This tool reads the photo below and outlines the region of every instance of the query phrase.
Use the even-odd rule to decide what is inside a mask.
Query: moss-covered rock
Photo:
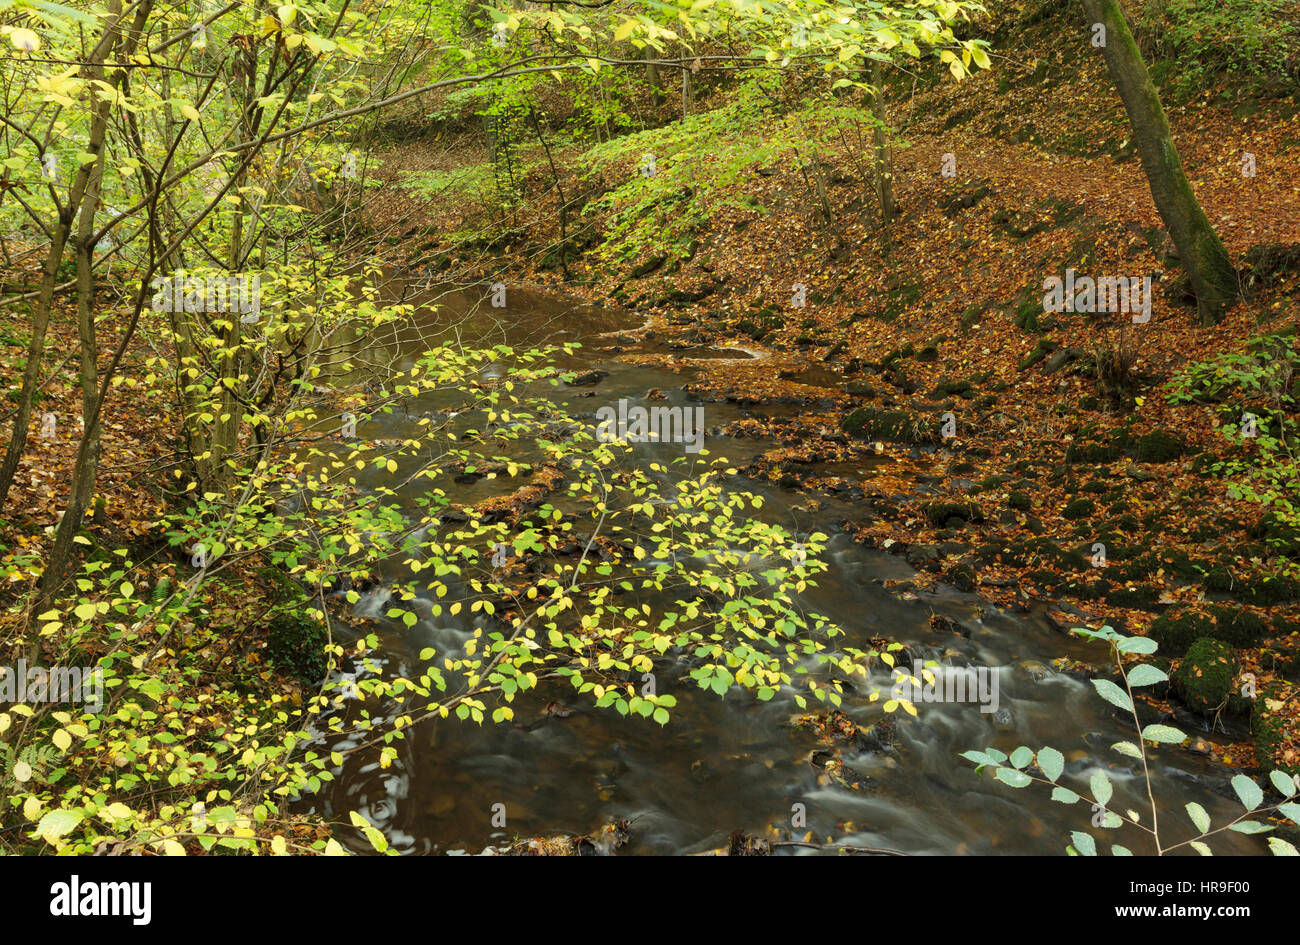
[[[842,423],[843,430],[852,436],[868,439],[907,443],[932,443],[941,440],[938,418],[901,411],[880,409],[868,406],[858,408],[847,415]]]
[[[1110,592],[1106,598],[1107,602],[1113,606],[1127,608],[1148,610],[1157,609],[1161,589],[1151,584],[1140,584],[1131,586],[1120,587]]]
[[[1300,599],[1300,582],[1286,575],[1270,575],[1261,579],[1245,581],[1237,592],[1243,601],[1260,606],[1268,606]]]
[[[941,397],[956,395],[964,397],[968,397],[972,389],[972,383],[968,380],[955,380],[951,381],[942,381],[936,387],[934,392],[936,396]]]
[[[1171,680],[1173,690],[1189,708],[1204,713],[1213,712],[1225,706],[1237,672],[1237,662],[1231,648],[1221,641],[1203,637],[1195,640],[1189,648],[1182,662],[1172,675]]]
[[[1027,493],[1022,491],[1013,491],[1008,494],[1008,506],[1013,509],[1024,511],[1031,509],[1033,504],[1031,496]]]
[[[982,523],[985,519],[982,511],[977,504],[968,502],[933,501],[924,504],[920,509],[932,526],[960,527],[969,522]]]
[[[1062,511],[1062,515],[1066,518],[1072,520],[1078,520],[1086,518],[1094,514],[1095,510],[1095,503],[1090,499],[1079,498],[1072,501],[1067,504]]]
[[[970,564],[959,563],[948,570],[945,574],[945,579],[958,590],[969,593],[975,591],[977,584],[977,577],[975,569]]]
[[[1041,361],[1057,349],[1058,345],[1049,339],[1041,338],[1031,351],[1017,365],[1018,371],[1024,371]]]
[[[1138,437],[1132,449],[1134,458],[1141,462],[1150,463],[1160,463],[1169,462],[1180,457],[1186,448],[1183,441],[1173,434],[1163,430],[1156,430]]]
[[[1257,764],[1265,771],[1280,770],[1292,775],[1300,774],[1300,761],[1284,760],[1282,748],[1287,738],[1288,728],[1295,726],[1300,715],[1300,689],[1281,683],[1273,683],[1260,691],[1256,699],[1252,713],[1251,725],[1254,738]]]
[[[1214,635],[1214,617],[1208,614],[1177,607],[1158,616],[1148,632],[1148,636],[1156,641],[1162,654],[1168,656],[1182,656],[1196,639]]]
[[[1244,609],[1224,606],[1213,609],[1216,625],[1213,637],[1238,649],[1255,646],[1262,641],[1268,632],[1268,625],[1262,618]]]
[[[1208,592],[1230,592],[1236,587],[1236,579],[1230,568],[1222,564],[1216,564],[1206,571],[1202,584]]]

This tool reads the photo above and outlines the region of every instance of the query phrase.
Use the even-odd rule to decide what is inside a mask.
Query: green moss
[[[1210,713],[1225,706],[1237,672],[1237,662],[1229,646],[1220,641],[1202,637],[1193,642],[1182,662],[1172,675],[1171,680],[1174,690],[1188,707],[1204,713]]]
[[[1033,504],[1030,496],[1026,493],[1022,491],[1014,491],[1008,494],[1008,504],[1010,508],[1023,511],[1031,509]]]
[[[946,572],[945,579],[958,590],[969,593],[975,591],[977,584],[977,577],[974,568],[968,564],[956,564]]]
[[[1292,601],[1300,597],[1300,582],[1285,575],[1270,575],[1258,581],[1248,582],[1239,590],[1239,595],[1245,602],[1261,606],[1270,606],[1274,604]]]
[[[1027,356],[1018,363],[1017,367],[1020,372],[1028,369],[1044,359],[1059,346],[1048,338],[1041,338]]]
[[[1065,518],[1072,520],[1077,520],[1089,517],[1095,513],[1095,504],[1092,500],[1079,498],[1069,502],[1064,508],[1062,513]]]
[[[1244,609],[1229,607],[1212,608],[1216,621],[1215,638],[1237,648],[1247,648],[1257,645],[1268,633],[1268,625],[1263,619]]]
[[[954,395],[967,397],[972,389],[972,383],[968,380],[957,380],[955,381],[944,381],[939,383],[935,389],[935,394],[940,397]]]
[[[1160,652],[1168,656],[1182,656],[1196,639],[1214,635],[1214,618],[1209,614],[1178,608],[1166,612],[1157,617],[1147,635],[1158,643]]]
[[[267,626],[267,655],[272,665],[282,671],[294,676],[307,686],[317,686],[324,680],[328,665],[325,649],[328,639],[326,629],[322,623],[303,613],[294,612],[278,614]]]
[[[1257,764],[1266,771],[1281,770],[1291,775],[1300,774],[1300,762],[1283,763],[1281,759],[1281,749],[1286,740],[1288,720],[1277,712],[1275,708],[1270,708],[1270,702],[1275,706],[1279,702],[1285,703],[1288,693],[1282,684],[1274,683],[1261,690],[1256,699],[1252,715],[1251,726],[1254,737]]]
[[[856,437],[906,443],[927,443],[936,442],[940,439],[938,422],[935,418],[917,415],[904,411],[893,411],[861,406],[846,416],[842,424],[844,431]]]
[[[1231,570],[1225,566],[1220,564],[1212,567],[1206,572],[1202,583],[1206,590],[1213,592],[1228,592],[1234,589],[1236,580]]]
[[[936,527],[944,526],[959,527],[969,522],[981,523],[985,520],[982,511],[976,503],[966,503],[939,501],[924,503],[921,510],[930,524]]]
[[[1042,331],[1042,300],[1040,295],[1031,291],[1020,300],[1016,308],[1013,321],[1017,327],[1027,332],[1036,333]]]
[[[1118,607],[1149,610],[1157,607],[1160,594],[1159,587],[1149,584],[1142,584],[1129,587],[1122,587],[1112,591],[1107,596],[1106,601],[1113,606]]]
[[[1177,436],[1162,430],[1156,430],[1139,437],[1134,445],[1134,455],[1137,460],[1148,463],[1164,463],[1178,458],[1185,450],[1185,444]]]

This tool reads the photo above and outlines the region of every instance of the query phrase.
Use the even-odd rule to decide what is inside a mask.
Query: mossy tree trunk
[[[1240,296],[1238,278],[1227,252],[1197,200],[1188,181],[1163,108],[1117,0],[1081,0],[1090,24],[1100,23],[1105,25],[1105,41],[1102,49],[1108,69],[1130,119],[1134,138],[1157,210],[1169,231],[1196,296],[1202,323],[1215,324]]]
[[[888,144],[885,103],[883,88],[883,72],[879,61],[872,61],[870,79],[872,87],[872,108],[874,115],[873,142],[877,192],[882,222],[887,225],[897,216],[897,206],[894,196],[892,158]]]

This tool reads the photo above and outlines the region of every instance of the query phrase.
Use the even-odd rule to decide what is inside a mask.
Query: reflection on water
[[[356,810],[387,831],[397,849],[417,853],[470,851],[528,836],[589,833],[618,818],[633,822],[631,853],[692,853],[722,846],[734,830],[859,845],[923,854],[1061,854],[1071,830],[1092,829],[1087,806],[1055,804],[1039,786],[1020,790],[979,777],[959,753],[970,749],[1056,746],[1068,760],[1063,782],[1084,791],[1091,772],[1103,766],[1116,786],[1112,810],[1149,812],[1140,775],[1108,746],[1132,735],[1086,682],[1048,669],[1052,659],[1063,655],[1094,662],[1106,659],[1103,648],[1054,632],[1038,614],[1012,616],[952,589],[907,594],[884,585],[913,573],[898,558],[859,547],[837,525],[867,512],[832,497],[815,516],[794,506],[799,494],[742,481],[736,486],[765,495],[762,516],[804,534],[820,529],[832,536],[824,557],[830,568],[798,603],[840,623],[859,646],[881,636],[907,645],[911,656],[997,671],[998,712],[981,712],[977,705],[922,704],[918,719],[896,713],[892,737],[841,745],[843,768],[830,772],[823,743],[791,721],[802,714],[787,692],[764,703],[737,691],[722,698],[661,673],[656,688],[679,699],[668,726],[592,708],[566,684],[551,683],[515,703],[515,722],[497,725],[434,721],[409,732],[395,764],[381,770],[373,752],[351,756],[327,792],[303,803],[332,817]],[[691,376],[622,363],[599,348],[634,348],[637,319],[628,312],[570,304],[523,290],[507,290],[507,307],[492,308],[488,292],[428,288],[406,297],[427,307],[385,340],[396,369],[409,367],[421,350],[451,340],[473,347],[500,343],[514,346],[579,341],[585,348],[562,365],[568,369],[605,372],[591,384],[548,393],[574,414],[591,417],[599,406],[623,398],[642,404],[651,390],[663,405],[694,402],[681,387]],[[375,587],[352,610],[385,639],[383,671],[415,675],[422,648],[457,653],[473,632],[473,616],[431,618],[428,606],[414,608],[424,616],[411,628],[384,617],[389,591]],[[1228,775],[1205,760],[1176,748],[1156,753],[1152,766],[1169,839],[1184,840],[1184,803],[1197,800],[1219,824],[1241,809],[1224,791]],[[363,438],[402,438],[432,406],[414,401],[405,409],[363,421]],[[710,436],[708,449],[741,465],[764,450],[762,441]],[[766,410],[710,401],[703,406],[709,431]],[[879,704],[850,693],[842,709],[863,730],[882,719]],[[457,502],[474,502],[500,492],[501,484],[478,479],[455,486]],[[1229,833],[1214,844],[1218,853],[1261,853],[1262,843]],[[1138,854],[1149,850],[1135,830],[1112,834]],[[680,445],[641,446],[645,457],[681,455]],[[414,484],[393,500],[416,520]],[[361,487],[390,486],[369,466],[359,477]],[[952,618],[962,633],[931,625],[934,613]],[[795,804],[806,810],[806,827],[790,828]],[[493,805],[505,805],[507,826],[493,827]],[[882,673],[876,685],[887,692],[892,681]]]

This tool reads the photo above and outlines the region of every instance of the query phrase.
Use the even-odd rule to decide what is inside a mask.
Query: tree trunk
[[[648,45],[644,48],[643,56],[646,61],[646,77],[656,103],[662,103],[665,97],[665,88],[658,64],[656,61],[658,54],[653,48]]]
[[[1188,181],[1159,98],[1117,0],[1081,0],[1090,22],[1105,25],[1103,53],[1110,73],[1130,119],[1133,135],[1149,184],[1154,203],[1171,236],[1195,293],[1202,324],[1214,324],[1241,295],[1237,276],[1227,252],[1196,199]]]
[[[12,432],[0,470],[0,509],[4,506],[25,449],[35,393],[39,380],[54,291],[58,281],[57,276],[69,233],[69,222],[61,212],[53,225],[51,242],[34,311],[32,333],[29,343],[17,411],[14,418]],[[79,203],[81,197],[78,191],[73,199]]]
[[[95,282],[92,268],[95,243],[95,219],[100,200],[107,153],[105,146],[109,119],[109,101],[92,99],[91,124],[86,151],[97,158],[86,165],[88,172],[77,221],[74,248],[76,264],[77,316],[80,345],[80,370],[83,430],[77,454],[67,506],[57,528],[38,590],[38,604],[33,613],[39,613],[51,605],[70,564],[74,539],[81,529],[85,513],[94,494],[100,450],[100,392],[97,337],[95,322]],[[110,5],[112,17],[105,27],[102,58],[92,61],[87,71],[93,80],[103,81],[103,62],[111,57],[120,40],[121,2],[115,0]]]
[[[897,212],[892,185],[892,160],[887,139],[885,106],[882,85],[883,74],[879,60],[874,60],[871,73],[873,110],[875,119],[873,138],[877,194],[881,211],[882,222],[887,224],[893,220]]]

